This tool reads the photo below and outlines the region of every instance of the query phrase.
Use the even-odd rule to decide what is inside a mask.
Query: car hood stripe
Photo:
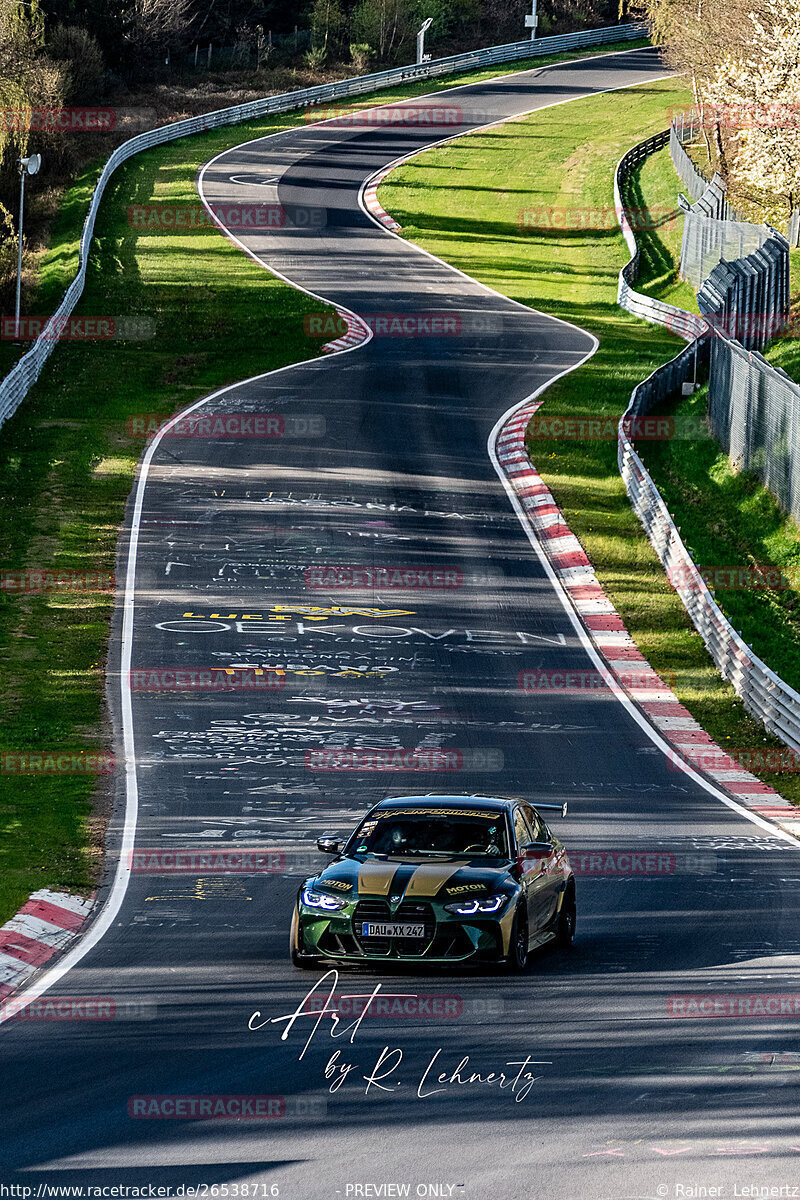
[[[415,896],[435,897],[446,882],[464,866],[463,861],[458,863],[436,864],[425,864],[418,867],[411,878],[405,892],[406,897]]]
[[[378,895],[388,895],[391,885],[398,868],[398,864],[390,864],[368,861],[363,863],[360,869],[358,879],[358,888],[359,894]]]

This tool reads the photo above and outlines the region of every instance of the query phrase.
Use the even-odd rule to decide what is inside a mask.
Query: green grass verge
[[[665,126],[669,109],[689,102],[688,92],[679,82],[663,81],[550,109],[513,125],[514,133],[488,131],[429,152],[398,169],[380,189],[379,200],[403,226],[404,235],[475,277],[518,300],[591,330],[601,340],[598,352],[586,365],[549,388],[544,414],[618,418],[627,405],[632,388],[660,364],[673,357],[683,343],[663,330],[628,316],[616,303],[617,273],[628,257],[623,238],[613,228],[587,229],[518,228],[519,209],[609,211],[613,208],[613,169],[625,149]],[[721,679],[633,513],[618,472],[615,442],[539,441],[528,442],[531,456],[597,570],[600,579],[647,659],[673,683],[682,702],[722,745],[740,748],[777,745],[746,712],[731,688]],[[633,183],[632,197],[647,195],[647,204],[673,203],[674,185],[659,164],[648,170]],[[792,777],[762,775],[792,800],[800,800],[800,782]],[[653,245],[653,280],[668,273],[668,247]],[[650,193],[651,172],[660,180]]]
[[[155,337],[137,342],[65,342],[57,347],[40,381],[0,438],[0,562],[6,570],[36,567],[110,573],[113,569],[117,532],[143,443],[126,436],[126,418],[137,413],[169,414],[222,384],[315,355],[319,348],[303,334],[303,315],[321,306],[270,276],[211,228],[199,228],[182,235],[140,234],[127,225],[130,201],[199,206],[194,181],[199,164],[234,141],[229,130],[193,141],[188,139],[134,159],[114,177],[101,212],[81,313],[139,315],[155,322]],[[66,750],[88,753],[108,749],[103,697],[105,655],[113,596],[110,592],[15,594],[0,593],[0,651],[4,703],[0,719],[0,748],[5,752],[43,753]],[[102,813],[92,806],[104,789],[91,774],[44,777],[4,775],[0,811],[0,920],[15,910],[34,887],[90,888],[102,835]],[[78,212],[90,183],[82,179],[76,186]],[[42,281],[46,293],[61,261],[54,253],[52,274]],[[70,259],[67,239],[62,261]]]
[[[699,312],[696,295],[691,285],[678,277],[684,218],[677,201],[682,184],[674,169],[668,146],[645,160],[631,178],[626,199],[634,214],[635,231],[640,249],[639,277],[635,285],[637,290],[689,311]]]
[[[319,348],[303,335],[303,315],[321,306],[271,277],[212,229],[144,236],[128,227],[126,210],[131,203],[199,204],[194,181],[200,165],[224,149],[253,137],[305,123],[302,111],[188,138],[134,158],[112,178],[100,213],[86,287],[78,312],[88,315],[140,315],[155,320],[155,338],[138,342],[63,343],[57,347],[36,387],[0,436],[0,568],[11,570],[35,567],[113,572],[117,533],[142,446],[125,436],[126,418],[139,412],[170,414],[219,386],[317,354]],[[109,593],[45,593],[16,597],[0,590],[0,673],[4,703],[0,719],[0,753],[42,754],[69,751],[85,755],[110,749],[104,702],[104,667],[113,599]],[[87,891],[93,886],[101,856],[107,789],[92,773],[53,777],[4,774],[0,763],[0,923],[38,887]],[[42,258],[35,313],[52,313],[75,272],[81,228],[101,163],[94,163],[72,185],[51,228],[51,247]],[[358,106],[435,92],[502,73],[647,44],[627,42],[417,84],[356,99]],[[21,351],[9,343],[0,343],[0,372],[6,373]]]

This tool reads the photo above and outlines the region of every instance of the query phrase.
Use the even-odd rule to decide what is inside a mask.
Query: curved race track
[[[3,1070],[2,1183],[87,1186],[228,1184],[229,1194],[332,1200],[340,1196],[607,1197],[691,1195],[682,1187],[791,1186],[800,1154],[790,1085],[797,1055],[796,1017],[681,1020],[667,1014],[675,993],[800,993],[796,850],[669,767],[646,733],[613,696],[520,692],[517,675],[530,667],[589,669],[591,662],[512,509],[487,452],[487,439],[501,414],[592,352],[588,335],[489,292],[375,226],[358,205],[363,181],[388,162],[453,133],[453,127],[316,124],[234,148],[204,169],[201,189],[208,204],[278,202],[308,226],[251,233],[241,240],[246,251],[299,286],[357,313],[455,318],[458,336],[374,337],[365,347],[242,383],[202,403],[206,413],[278,414],[277,438],[164,437],[150,447],[121,550],[122,574],[132,551],[127,602],[115,632],[116,663],[139,670],[185,668],[286,669],[283,689],[186,695],[113,688],[116,725],[133,750],[112,836],[129,848],[137,790],[136,848],[270,847],[274,872],[258,875],[119,875],[106,915],[47,995],[113,997],[120,1011],[107,1022],[7,1022],[0,1031]],[[293,971],[285,955],[288,920],[297,880],[317,861],[313,841],[323,830],[346,830],[369,803],[388,792],[437,791],[521,793],[572,806],[561,832],[571,850],[661,851],[665,873],[579,878],[579,938],[572,954],[540,953],[524,977],[346,973],[339,989],[348,995],[383,991],[423,996],[422,1018],[377,1016],[336,1042],[322,1025],[303,1054],[313,1023],[247,1029],[254,1009],[265,1019],[293,1012],[316,977]],[[458,132],[525,111],[664,75],[654,51],[638,50],[510,76],[436,95],[464,113]],[[280,1095],[279,1119],[235,1121],[147,1120],[128,1116],[131,1096]],[[410,592],[318,590],[307,570],[329,563],[446,569],[463,586]],[[325,771],[307,754],[320,748],[446,749],[453,771],[356,774]],[[537,1079],[527,1095],[476,1084],[417,1085],[437,1050],[436,1071],[500,1071],[531,1058]],[[337,1091],[329,1092],[323,1068],[337,1049],[340,1063],[356,1064]],[[385,1046],[394,1056],[382,1091],[364,1082]]]

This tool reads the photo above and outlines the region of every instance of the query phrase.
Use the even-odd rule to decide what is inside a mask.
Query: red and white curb
[[[496,442],[497,459],[526,514],[527,520],[588,633],[620,688],[638,707],[680,758],[709,778],[738,803],[794,836],[800,836],[800,811],[762,781],[732,760],[709,736],[645,659],[599,582],[582,545],[569,528],[548,487],[532,465],[525,448],[525,432],[530,419],[543,402],[537,399],[515,411],[501,429]],[[627,684],[633,674],[637,683],[633,689]]]
[[[94,905],[94,896],[86,899],[68,894],[42,889],[33,893],[20,911],[0,928],[0,1001],[4,999],[28,980],[35,971],[72,943],[83,926]]]
[[[337,309],[337,316],[347,324],[347,333],[336,339],[322,346],[321,351],[326,354],[331,354],[354,348],[370,340],[370,329],[363,320],[348,311]]]
[[[401,225],[382,207],[377,198],[377,191],[384,180],[395,168],[397,164],[393,163],[373,177],[363,192],[363,201],[370,214],[385,227],[394,232],[401,230]]]

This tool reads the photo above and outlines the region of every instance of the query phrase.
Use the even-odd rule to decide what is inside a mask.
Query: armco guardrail
[[[800,750],[800,694],[790,687],[751,650],[721,611],[683,541],[660,494],[626,432],[635,417],[645,415],[666,397],[678,394],[682,385],[707,363],[710,343],[723,339],[701,336],[708,330],[703,318],[657,301],[633,290],[631,285],[635,280],[634,259],[638,263],[636,239],[620,198],[626,175],[643,157],[666,144],[668,133],[639,144],[619,161],[615,175],[615,200],[622,230],[632,258],[620,273],[619,302],[626,310],[653,322],[667,325],[692,342],[675,358],[655,371],[635,388],[618,428],[618,463],[627,493],[649,539],[722,676],[729,681],[748,711],[791,748]]]
[[[78,270],[59,306],[30,350],[23,356],[0,384],[0,426],[15,412],[36,380],[57,342],[59,323],[69,317],[82,294],[96,217],[107,182],[118,166],[140,152],[179,138],[225,125],[238,123],[273,113],[280,113],[379,90],[418,79],[427,79],[493,65],[616,41],[632,40],[646,36],[644,29],[636,24],[626,24],[486,48],[449,57],[268,97],[159,127],[131,138],[116,148],[104,166],[93,193],[80,241]]]
[[[665,325],[688,340],[701,336],[706,330],[706,324],[699,315],[688,313],[683,310],[636,291],[633,286],[639,271],[640,251],[622,200],[622,191],[630,174],[647,156],[660,150],[669,142],[670,132],[664,131],[636,145],[621,158],[616,168],[614,180],[614,196],[615,208],[622,232],[632,258],[620,271],[618,285],[618,303],[629,312],[651,323]]]

